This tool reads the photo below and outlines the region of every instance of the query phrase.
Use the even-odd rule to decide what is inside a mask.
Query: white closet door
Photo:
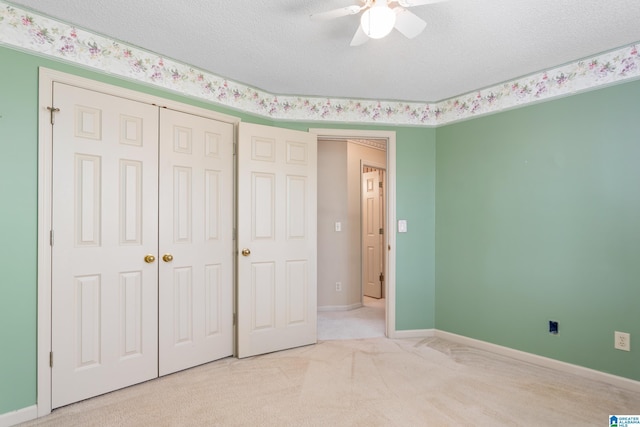
[[[157,261],[145,260],[147,254],[155,255],[157,250],[157,171],[158,109],[152,106],[63,84],[54,83],[54,104],[57,109],[53,131],[53,160],[52,335],[53,366],[52,371],[52,408],[57,407],[153,378],[157,376]]]
[[[160,118],[160,179],[159,310],[159,374],[163,375],[232,355],[233,347],[233,125],[184,113],[163,109]]]
[[[241,123],[239,133],[238,164],[238,247],[241,253],[238,257],[238,357],[245,357],[315,343],[316,339],[317,309],[317,249],[316,197],[317,189],[317,136],[305,132]]]

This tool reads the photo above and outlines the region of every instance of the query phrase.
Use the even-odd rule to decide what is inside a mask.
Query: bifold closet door
[[[54,82],[55,124],[53,128],[52,225],[52,408],[58,407],[230,355],[233,351],[233,125]]]
[[[233,351],[233,144],[234,125],[162,108],[160,116],[160,155],[159,302],[159,374],[163,375],[232,355]]]
[[[52,408],[58,407],[156,377],[158,370],[157,338],[158,334],[157,254],[158,240],[158,108],[153,106],[55,82],[54,87],[55,124],[53,128],[52,225]]]
[[[64,84],[54,83],[55,124],[53,128],[52,201],[52,404],[54,408],[234,354],[234,260],[234,180],[234,125]],[[238,347],[240,357],[316,343],[316,137],[307,133],[242,123],[238,165],[238,238],[244,254],[238,262]]]

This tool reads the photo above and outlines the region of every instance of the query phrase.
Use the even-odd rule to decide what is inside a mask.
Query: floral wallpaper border
[[[424,103],[274,95],[138,48],[133,47],[37,14],[23,10],[0,1],[0,44],[18,48],[78,64],[122,77],[149,84],[230,108],[276,120],[342,122],[395,125],[437,126],[474,117],[628,80],[640,78],[640,57],[637,44],[624,47],[586,59],[435,103]]]

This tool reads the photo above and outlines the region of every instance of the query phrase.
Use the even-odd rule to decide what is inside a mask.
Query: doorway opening
[[[386,233],[387,229],[392,230],[395,216],[393,191],[395,154],[395,132],[327,130],[323,129],[312,130],[318,137],[318,340],[351,339],[388,336],[392,338],[395,327],[395,309],[394,256],[395,252],[393,233]],[[365,196],[367,188],[374,189],[375,197],[368,200]],[[365,235],[370,235],[369,242],[375,241],[375,245],[365,245]],[[372,218],[376,222],[367,222],[367,218]]]

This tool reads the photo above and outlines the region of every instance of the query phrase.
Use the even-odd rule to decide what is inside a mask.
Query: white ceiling
[[[427,21],[426,31],[410,41],[396,31],[383,40],[370,40],[360,47],[350,47],[349,43],[358,25],[359,14],[322,22],[311,22],[308,15],[354,4],[358,0],[191,0],[183,2],[168,0],[10,0],[16,5],[37,11],[67,23],[134,45],[230,79],[274,94],[426,102],[436,102],[640,41],[640,0],[455,0],[411,8],[412,12]]]

